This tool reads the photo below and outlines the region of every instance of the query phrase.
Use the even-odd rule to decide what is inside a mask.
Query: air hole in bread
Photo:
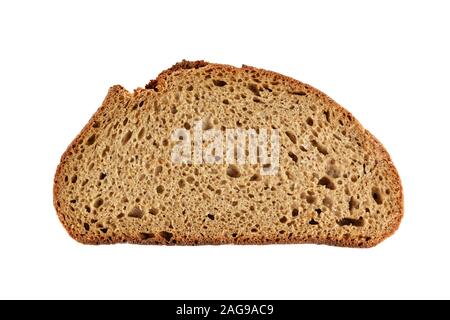
[[[319,181],[318,184],[326,187],[327,189],[334,190],[336,189],[336,187],[332,180],[329,178],[325,176],[326,177],[322,177]]]
[[[129,213],[128,216],[132,218],[136,218],[140,219],[142,218],[144,214],[142,210],[138,207],[134,207]]]
[[[287,218],[288,217],[285,216],[281,217],[279,221],[282,223],[286,223],[287,222]]]
[[[292,152],[288,152],[288,155],[292,160],[293,161],[296,163],[298,162],[298,158],[296,154]]]
[[[100,173],[99,179],[102,180],[106,178],[107,174],[103,173]]]
[[[326,110],[328,111],[325,111],[323,112],[325,116],[327,122],[330,122],[330,111]]]
[[[307,197],[306,195],[306,199],[307,203],[312,204],[314,204],[316,201],[316,197],[312,195],[308,195]]]
[[[75,175],[71,178],[71,182],[74,183],[78,182],[77,181],[77,176]]]
[[[290,92],[290,94],[301,96],[305,96],[306,94],[305,92],[301,91],[292,91],[294,92]]]
[[[290,131],[286,131],[286,134],[287,136],[293,144],[296,144],[297,143],[297,139],[295,134],[294,133]]]
[[[173,236],[173,234],[167,231],[162,231],[158,233],[160,234],[159,235],[163,238],[168,242],[170,241]]]
[[[99,198],[95,200],[93,206],[95,207],[93,208],[98,208],[103,205],[104,201],[102,198]]]
[[[247,84],[249,85],[247,86],[250,91],[255,95],[259,97],[260,97],[260,91],[257,85],[253,83],[249,83],[251,84]],[[242,98],[247,98],[244,96],[242,96]]]
[[[226,85],[228,83],[222,80],[219,80],[213,79],[213,83],[215,86],[222,87]]]
[[[294,210],[293,208],[291,215],[292,213],[292,217],[297,217],[299,214],[299,210],[295,208]]]
[[[100,228],[100,230],[101,232],[106,234],[108,230],[108,228]]]
[[[226,173],[229,177],[234,178],[239,178],[241,175],[238,167],[234,165],[229,165],[226,171]]]
[[[142,240],[147,240],[151,238],[153,238],[156,236],[152,233],[142,232],[139,233],[139,238]]]
[[[123,137],[121,141],[122,145],[128,144],[127,143],[130,139],[132,135],[132,132],[130,131],[128,131]]]
[[[88,223],[84,223],[83,226],[86,231],[89,231],[90,229],[90,225]]]
[[[264,89],[270,92],[274,92],[273,91],[267,84],[264,84],[263,87]]]
[[[319,225],[319,224],[315,219],[311,219],[309,222],[310,225]]]
[[[195,180],[195,178],[191,176],[188,176],[186,179],[186,181],[190,184],[192,184]]]
[[[207,217],[211,220],[215,220],[215,216],[212,214],[208,214]]]
[[[88,145],[89,146],[94,144],[96,139],[96,135],[94,134],[90,136],[86,141],[86,145]]]
[[[193,91],[194,87],[191,85],[190,85],[185,89],[188,91]]]
[[[379,205],[381,205],[383,203],[383,199],[382,196],[381,191],[378,187],[374,187],[373,189],[372,187],[372,196],[375,202]]]
[[[315,140],[312,140],[311,143],[314,147],[316,147],[319,152],[324,155],[328,155],[328,152],[325,146],[322,145]]]
[[[262,180],[262,176],[259,174],[255,174],[251,176],[250,181],[260,181]]]
[[[294,181],[295,179],[294,175],[289,171],[286,171],[286,175],[289,180]]]
[[[145,128],[140,128],[142,129],[138,132],[138,136],[137,136],[140,141],[143,137],[145,133]]]
[[[106,146],[104,150],[103,150],[101,155],[103,156],[101,157],[105,157],[109,151],[110,150],[109,146]]]
[[[155,169],[155,176],[156,176],[160,175],[163,170],[163,167],[159,165],[159,167],[158,165]]]
[[[262,167],[263,172],[267,173],[271,171],[272,169],[273,171],[273,168],[271,164],[263,164]]]
[[[361,217],[357,219],[351,218],[344,218],[337,221],[337,224],[340,226],[351,226],[360,227],[364,226],[364,219],[365,218]]]
[[[229,103],[230,103],[228,99],[224,99],[222,102],[224,103],[222,104],[229,105]]]
[[[308,117],[306,121],[306,122],[309,126],[313,126],[314,122],[312,118],[310,117]]]
[[[164,187],[161,185],[157,186],[156,189],[157,193],[161,194],[162,193],[164,192]]]

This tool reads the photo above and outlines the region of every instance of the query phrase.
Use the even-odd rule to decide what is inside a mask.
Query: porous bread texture
[[[63,155],[54,179],[54,204],[61,222],[75,240],[88,244],[136,243],[141,244],[248,244],[311,243],[355,247],[372,247],[388,237],[398,228],[403,214],[403,195],[399,176],[386,150],[351,114],[317,89],[280,74],[247,66],[240,68],[225,65],[183,61],[162,73],[144,89],[140,88],[131,93],[120,86],[113,86],[99,109]],[[224,130],[228,128],[279,128],[281,144],[279,172],[273,176],[260,174],[260,164],[235,165],[232,175],[228,164],[174,164],[171,160],[171,152],[175,142],[170,139],[175,128],[192,129],[195,120],[206,120],[209,128]]]

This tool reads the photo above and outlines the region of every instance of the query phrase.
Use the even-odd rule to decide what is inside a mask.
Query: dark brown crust
[[[179,70],[193,69],[197,69],[208,65],[210,64],[202,60],[195,61],[191,61],[183,60],[181,62],[177,63],[170,68],[164,71],[160,74],[156,80],[150,80],[150,81],[145,87],[145,89],[152,89],[156,91],[158,91],[158,80],[162,78],[164,76]]]
[[[369,248],[378,244],[395,233],[401,222],[404,211],[403,189],[399,175],[388,152],[381,143],[354,118],[352,114],[321,91],[294,79],[274,72],[243,65],[240,69],[228,65],[214,64],[203,61],[189,61],[183,60],[160,74],[155,80],[151,80],[146,86],[146,90],[163,91],[165,86],[165,80],[170,74],[182,70],[205,67],[225,69],[225,71],[234,72],[241,70],[254,70],[287,82],[294,88],[302,90],[306,88],[324,99],[331,105],[353,121],[354,125],[359,129],[376,149],[376,151],[388,165],[395,180],[396,187],[399,195],[397,211],[391,225],[386,229],[384,234],[365,242],[360,242],[354,239],[339,239],[335,240],[292,238],[288,241],[276,241],[272,239],[235,239],[209,240],[192,238],[188,239],[179,239],[175,234],[169,243],[160,237],[153,238],[146,240],[130,237],[108,241],[97,238],[86,238],[74,233],[66,223],[59,202],[59,186],[58,181],[62,180],[61,172],[64,164],[70,155],[72,149],[84,141],[87,132],[92,128],[97,118],[110,104],[115,95],[124,94],[124,98],[130,98],[130,94],[120,86],[112,86],[101,106],[83,129],[65,151],[57,168],[54,180],[54,206],[61,222],[70,235],[79,242],[86,244],[98,244],[131,243],[135,244],[198,245],[241,244],[251,245],[274,244],[322,244],[335,246]]]

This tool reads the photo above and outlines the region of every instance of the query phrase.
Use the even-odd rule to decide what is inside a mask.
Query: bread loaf
[[[71,236],[78,241],[87,244],[106,244],[119,243],[201,245],[208,244],[248,244],[311,243],[355,247],[372,247],[388,237],[398,228],[403,214],[403,196],[399,176],[386,150],[350,113],[317,89],[280,74],[247,66],[239,68],[226,65],[183,61],[162,73],[145,87],[129,92],[120,86],[112,86],[102,105],[63,155],[54,179],[54,204],[60,220]],[[221,145],[208,150],[208,137]],[[265,146],[259,138],[268,140]]]

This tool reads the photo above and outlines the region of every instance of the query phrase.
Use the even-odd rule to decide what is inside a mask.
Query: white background
[[[236,298],[450,298],[449,246],[450,214],[449,138],[450,25],[448,1],[226,1],[1,1],[0,6],[0,141],[0,298]],[[52,179],[61,154],[101,103],[110,85],[121,84],[129,90],[143,86],[160,72],[183,58],[239,65],[246,64],[273,70],[306,82],[324,91],[352,112],[389,150],[402,178],[405,192],[405,216],[399,232],[375,248],[364,250],[308,245],[249,247],[238,246],[202,247],[83,246],[70,238],[59,222],[52,205]]]

